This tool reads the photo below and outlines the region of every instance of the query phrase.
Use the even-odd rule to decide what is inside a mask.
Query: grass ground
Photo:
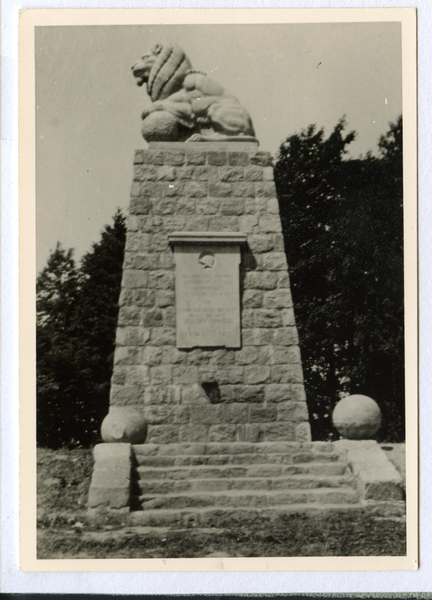
[[[178,531],[166,529],[152,530],[142,527],[128,527],[124,517],[91,521],[87,518],[87,498],[92,466],[92,451],[82,449],[53,451],[45,449],[38,449],[38,559],[83,558],[194,558],[210,556],[238,557],[323,556],[400,556],[406,554],[405,543],[406,536],[405,523],[398,519],[378,519],[371,516],[335,514],[318,516],[298,515],[287,515],[278,519],[252,522],[240,528]]]

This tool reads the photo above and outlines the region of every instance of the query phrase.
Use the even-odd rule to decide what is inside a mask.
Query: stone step
[[[308,452],[319,453],[334,452],[334,445],[330,442],[313,442],[308,443],[292,442],[261,442],[255,443],[239,442],[225,443],[215,442],[213,443],[188,443],[154,444],[153,443],[133,445],[133,449],[136,456],[153,456],[210,455],[255,454],[280,453],[284,454],[296,452]]]
[[[311,503],[328,504],[354,504],[359,502],[359,495],[355,490],[346,488],[336,489],[323,488],[310,490],[293,489],[284,491],[265,491],[231,490],[224,493],[214,491],[210,493],[193,491],[191,492],[169,493],[163,495],[147,494],[140,496],[139,500],[143,510],[154,509],[174,509],[215,507],[219,508],[236,507],[264,508],[276,506],[284,506],[292,504],[307,504]]]
[[[282,507],[275,506],[270,509],[200,508],[189,509],[145,510],[139,510],[129,513],[127,519],[130,524],[152,527],[186,528],[207,527],[235,529],[265,519],[276,519],[288,514],[321,514],[327,512],[339,511],[346,514],[361,514],[364,510],[363,505],[358,504],[328,504],[324,506],[314,505],[294,504]]]
[[[204,455],[155,456],[141,455],[136,456],[138,466],[159,467],[189,466],[206,465],[244,465],[269,463],[292,464],[318,462],[324,462],[328,463],[340,461],[340,456],[336,453],[326,453],[296,452],[295,453],[281,454],[277,453],[265,454]]]
[[[285,476],[293,476],[299,474],[313,474],[329,476],[343,475],[347,472],[345,463],[301,463],[294,465],[289,465],[269,463],[270,464],[263,463],[256,465],[219,465],[213,466],[201,465],[186,467],[169,466],[162,468],[158,467],[142,466],[137,467],[136,471],[140,480],[152,480],[156,479],[179,480],[226,478],[253,478],[257,477],[264,478],[280,477]]]
[[[327,476],[295,475],[278,478],[229,478],[178,480],[157,479],[153,480],[142,480],[135,482],[134,491],[136,495],[161,494],[189,491],[217,491],[240,490],[267,490],[314,489],[326,487],[331,488],[352,488],[355,480],[350,476]]]

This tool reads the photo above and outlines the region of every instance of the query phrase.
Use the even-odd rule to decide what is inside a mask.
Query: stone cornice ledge
[[[245,243],[247,238],[246,234],[239,232],[207,232],[182,231],[178,232],[174,232],[168,235],[169,244],[184,244],[188,245],[195,244],[235,244],[239,245]]]

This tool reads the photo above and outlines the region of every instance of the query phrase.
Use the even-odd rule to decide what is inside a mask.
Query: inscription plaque
[[[246,241],[246,234],[237,233],[180,232],[169,235],[170,244],[174,247],[175,263],[175,284],[177,331],[177,348],[210,347],[220,346],[230,348],[237,348],[241,346],[240,326],[240,294],[239,281],[240,245]]]

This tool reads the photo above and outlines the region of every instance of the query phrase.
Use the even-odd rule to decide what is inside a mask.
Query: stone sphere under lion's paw
[[[144,138],[147,142],[158,141],[166,142],[177,141],[179,137],[179,128],[177,119],[172,115],[164,111],[155,111],[157,112],[150,113],[142,122],[141,132]]]
[[[382,419],[381,411],[378,405],[372,398],[362,395],[351,395],[339,401],[334,410],[332,416],[333,424],[338,431],[344,438],[356,440],[371,438],[378,430],[381,425]]]

